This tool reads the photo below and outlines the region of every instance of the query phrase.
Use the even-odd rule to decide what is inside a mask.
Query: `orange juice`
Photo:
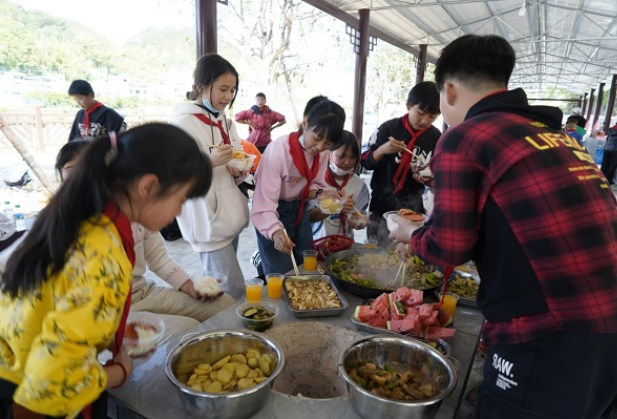
[[[456,311],[456,308],[458,300],[458,295],[451,293],[446,292],[445,296],[443,299],[442,309],[448,314],[453,317]],[[439,296],[441,300],[441,298],[442,294],[440,292]]]
[[[262,296],[263,287],[263,283],[258,279],[253,280],[247,280],[245,284],[246,286],[246,295],[247,301],[260,301]]]
[[[305,250],[304,252],[303,250],[304,264],[304,269],[308,271],[313,271],[317,269],[317,251],[313,250]]]
[[[367,248],[377,248],[378,242],[376,239],[367,239],[366,241],[365,239],[364,247]]]
[[[282,287],[283,279],[282,275],[278,274],[267,274],[267,294],[269,298],[281,298],[282,294]]]

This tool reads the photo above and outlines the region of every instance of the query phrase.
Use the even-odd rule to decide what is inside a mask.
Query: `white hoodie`
[[[226,165],[213,168],[212,186],[205,197],[188,200],[183,206],[181,215],[176,218],[183,236],[192,246],[196,252],[206,252],[219,250],[229,245],[249,223],[249,213],[247,199],[239,190],[232,175],[228,171]],[[178,105],[175,109],[172,124],[181,128],[193,137],[204,152],[209,155],[211,151],[207,146],[223,144],[223,139],[218,127],[207,125],[193,114],[203,114],[210,118],[213,117],[202,108],[191,102],[187,102]],[[223,121],[223,125],[231,140],[231,145],[235,148],[240,148],[241,144],[232,119],[227,118],[222,111],[216,121]]]

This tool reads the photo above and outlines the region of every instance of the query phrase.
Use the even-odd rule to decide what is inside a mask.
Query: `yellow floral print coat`
[[[73,415],[98,398],[106,387],[107,377],[97,357],[99,351],[109,346],[118,327],[132,276],[132,266],[126,255],[120,236],[114,224],[104,216],[97,222],[83,222],[76,244],[69,250],[70,256],[62,271],[50,278],[36,292],[14,299],[0,292],[0,377],[18,385],[14,398],[15,402],[35,412],[53,416]]]

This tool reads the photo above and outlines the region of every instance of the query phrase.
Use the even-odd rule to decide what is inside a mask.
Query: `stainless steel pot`
[[[457,378],[455,369],[445,356],[433,348],[420,341],[392,335],[375,335],[360,339],[352,343],[339,354],[338,366],[339,372],[346,382],[351,404],[357,413],[364,419],[387,418],[398,418],[431,419],[435,417],[442,402],[456,388]],[[404,367],[409,366],[418,367],[424,365],[428,370],[428,374],[443,377],[435,383],[439,391],[436,397],[420,401],[397,401],[378,396],[363,388],[349,377],[347,369],[367,361],[372,361],[382,366],[386,364]]]
[[[284,355],[279,346],[267,336],[256,332],[224,330],[194,335],[173,348],[167,356],[165,370],[168,378],[177,389],[183,404],[189,414],[196,418],[205,419],[243,419],[251,417],[261,409],[269,399],[274,379],[279,375],[284,365]],[[230,393],[220,394],[207,393],[194,390],[184,384],[197,365],[201,363],[213,363],[227,355],[238,353],[243,353],[248,349],[256,349],[267,355],[276,362],[276,366],[268,379],[253,387],[243,390]]]

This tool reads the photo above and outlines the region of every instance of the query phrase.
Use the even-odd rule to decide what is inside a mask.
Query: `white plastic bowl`
[[[155,314],[147,312],[130,312],[127,321],[126,327],[128,328],[134,326],[138,327],[141,325],[148,327],[152,327],[157,330],[147,337],[142,337],[135,339],[125,336],[123,340],[123,347],[126,353],[132,357],[137,358],[146,355],[155,349],[165,333],[165,327],[163,321]]]
[[[228,166],[241,171],[249,171],[252,167],[256,156],[251,154],[245,154],[245,158],[239,159],[233,158],[228,162]]]

